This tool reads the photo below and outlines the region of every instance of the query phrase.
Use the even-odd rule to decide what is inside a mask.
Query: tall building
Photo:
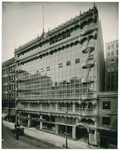
[[[40,130],[45,130],[45,131],[64,136],[66,135],[65,129],[67,123],[67,134],[68,138],[77,139],[84,137],[89,144],[97,146],[98,144],[99,135],[97,131],[98,125],[98,109],[99,105],[98,100],[98,92],[104,90],[104,60],[103,45],[101,25],[101,21],[99,20],[98,11],[95,5],[93,8],[55,28],[47,33],[43,32],[41,36],[36,38],[35,39],[16,49],[15,48],[16,68],[16,109],[17,115],[16,119],[18,119],[19,123],[25,126],[31,127],[35,127]]]
[[[2,63],[2,113],[6,114],[7,115],[6,118],[7,119],[10,121],[15,122],[15,59],[13,58],[10,59]]]
[[[118,89],[118,40],[113,41],[109,42],[106,44],[106,56],[105,71],[105,90],[108,91],[117,91]]]

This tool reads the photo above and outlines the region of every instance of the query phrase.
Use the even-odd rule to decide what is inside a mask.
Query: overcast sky
[[[15,48],[17,48],[21,45],[23,45],[28,42],[32,40],[42,33],[43,27],[43,5],[44,7],[44,28],[45,32],[54,28],[70,19],[75,17],[75,16],[80,14],[80,10],[82,13],[95,5],[94,4],[93,2],[5,2],[3,3],[2,4],[2,54],[2,62],[3,62],[13,57]],[[118,22],[117,24],[118,16],[118,3],[116,2],[95,2],[96,5],[99,11],[99,19],[101,20],[103,33],[104,45],[105,47],[105,43],[112,41],[117,39],[118,35]]]

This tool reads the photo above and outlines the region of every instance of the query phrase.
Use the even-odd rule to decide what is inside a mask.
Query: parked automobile
[[[18,129],[14,129],[13,128],[12,133],[16,134],[17,131],[19,135],[24,135],[24,128],[16,128]]]

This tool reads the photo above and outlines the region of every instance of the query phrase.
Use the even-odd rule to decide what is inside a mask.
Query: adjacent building
[[[118,125],[117,120],[118,104],[118,93],[116,92],[102,92],[98,94],[99,102],[99,121],[98,130],[100,134],[100,142],[99,140],[100,144],[99,143],[100,147],[107,148],[112,148],[116,149],[117,147],[117,131]]]
[[[108,42],[106,45],[106,56],[105,71],[105,90],[108,91],[117,91],[118,89],[118,40],[113,40],[115,41]]]
[[[10,121],[15,122],[15,59],[13,58],[10,59],[2,63],[2,113],[6,114],[6,119],[8,119]]]

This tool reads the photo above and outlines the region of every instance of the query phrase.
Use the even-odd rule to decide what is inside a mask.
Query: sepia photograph
[[[1,108],[1,149],[118,149],[118,121],[117,117],[118,109],[118,24],[118,10],[119,2],[101,2],[59,1],[8,1],[1,1],[2,8],[1,13],[2,28],[1,45],[1,79]]]

